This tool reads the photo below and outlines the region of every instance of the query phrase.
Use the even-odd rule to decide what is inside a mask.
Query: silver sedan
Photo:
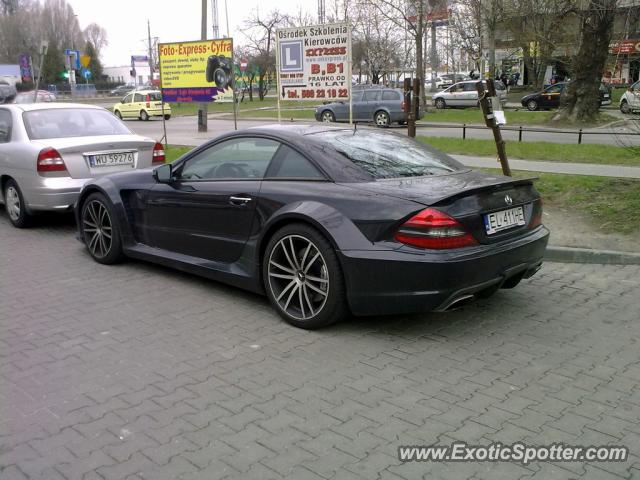
[[[137,135],[112,114],[103,108],[79,104],[26,104],[0,105],[0,198],[13,225],[19,228],[27,226],[34,214],[40,211],[64,211],[71,210],[84,183],[89,179],[111,173],[149,167],[165,161],[163,145],[148,138]]]

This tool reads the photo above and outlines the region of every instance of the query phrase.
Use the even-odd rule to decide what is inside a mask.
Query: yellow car
[[[113,107],[114,114],[121,119],[133,118],[137,118],[141,120],[149,120],[150,117],[155,116],[162,117],[163,113],[165,120],[169,120],[171,116],[171,108],[169,104],[165,103],[163,108],[162,96],[160,91],[156,90],[141,90],[128,93],[122,100]]]

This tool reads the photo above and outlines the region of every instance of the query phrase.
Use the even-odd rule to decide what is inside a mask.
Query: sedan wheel
[[[437,109],[444,109],[446,108],[446,104],[445,100],[441,98],[437,98],[435,102],[435,105]]]
[[[323,123],[324,122],[328,122],[326,123],[335,122],[335,117],[333,113],[331,111],[327,110],[323,112],[321,118]]]
[[[20,228],[27,227],[31,219],[30,215],[26,212],[23,196],[17,184],[14,180],[8,180],[5,187],[5,208],[11,222],[15,227]]]
[[[628,102],[625,100],[620,104],[620,109],[622,113],[627,114],[631,113],[631,109],[629,106]]]
[[[529,100],[527,103],[527,109],[530,111],[537,111],[539,107],[538,104],[539,103],[535,100]]]
[[[308,329],[319,328],[342,319],[347,315],[343,278],[337,258],[330,244],[317,231],[305,225],[290,225],[277,232],[267,246],[264,261],[264,271],[265,287],[271,303],[285,320],[295,326]]]
[[[114,222],[114,216],[111,206],[103,195],[95,193],[89,196],[83,205],[82,210],[82,230],[84,242],[93,258],[100,263],[107,264],[117,263],[122,257],[122,248],[118,226]]]
[[[388,127],[390,124],[390,118],[388,114],[386,112],[382,111],[377,111],[374,117],[375,123],[375,124],[380,127]]]

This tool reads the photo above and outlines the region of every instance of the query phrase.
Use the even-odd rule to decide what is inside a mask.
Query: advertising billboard
[[[232,100],[233,96],[232,86],[233,82],[233,47],[231,38],[159,44],[160,85],[165,102],[189,103],[194,102],[208,102],[226,100]]]
[[[351,90],[351,32],[348,24],[328,24],[295,28],[277,29],[276,34],[276,46],[279,92],[279,98],[283,100],[306,100],[310,99],[331,100],[349,100]]]

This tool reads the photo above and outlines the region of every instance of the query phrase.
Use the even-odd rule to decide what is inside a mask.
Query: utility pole
[[[217,0],[211,0],[212,27],[212,31],[213,39],[220,38],[219,29],[218,5]]]
[[[325,22],[326,15],[325,0],[318,0],[318,23],[320,24],[324,24]]]
[[[153,80],[154,67],[152,66],[154,65],[153,58],[153,53],[151,41],[150,26],[150,22],[148,19],[148,52],[149,74],[149,84],[152,84]]]
[[[207,103],[201,103],[198,112],[198,132],[205,132],[208,130],[207,117]],[[206,40],[207,34],[207,0],[202,0],[201,27],[201,40]]]

